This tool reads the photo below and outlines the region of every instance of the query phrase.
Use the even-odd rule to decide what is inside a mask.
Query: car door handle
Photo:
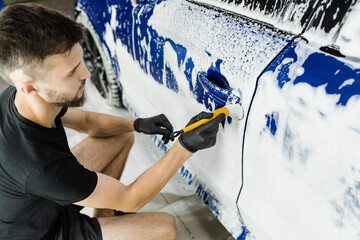
[[[241,98],[238,93],[234,92],[229,83],[224,76],[217,72],[210,69],[207,73],[203,72],[199,72],[197,75],[197,78],[201,85],[204,89],[206,94],[217,103],[222,106],[224,106],[227,104],[238,104],[241,106],[242,114],[240,119],[244,118],[244,110],[241,104]]]
[[[241,98],[239,94],[235,93],[224,76],[219,73],[212,70],[208,70],[207,74],[204,72],[200,72],[197,74],[197,78],[203,88],[208,96],[220,105],[224,106],[227,104],[239,104],[242,110],[242,114],[240,119],[242,119],[244,115],[244,111],[241,105]]]

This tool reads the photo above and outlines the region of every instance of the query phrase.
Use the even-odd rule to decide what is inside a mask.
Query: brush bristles
[[[241,120],[242,119],[244,115],[244,111],[241,105],[237,104],[230,104],[225,106],[229,113],[229,116],[234,119],[239,120]]]

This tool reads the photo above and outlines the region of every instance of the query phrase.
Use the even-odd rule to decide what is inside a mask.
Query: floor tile
[[[185,225],[180,219],[179,217],[175,216],[176,224],[178,233],[177,240],[192,240],[194,239],[191,233],[187,227]]]
[[[207,207],[203,207],[191,210],[180,214],[179,216],[180,218],[189,230],[195,239],[199,240],[220,239],[227,239],[230,235],[226,229],[222,226],[216,218],[210,211]]]
[[[193,196],[183,197],[167,205],[163,208],[159,209],[158,211],[170,213],[178,218],[181,224],[177,227],[184,225],[186,229],[190,232],[190,236],[183,237],[179,235],[178,240],[188,239],[188,237],[192,237],[190,239],[208,240],[233,239],[228,232],[216,218],[202,201],[197,195],[191,195]]]
[[[182,198],[184,196],[180,196],[175,194],[167,193],[163,193],[163,195],[166,200],[168,204],[172,203]]]
[[[148,203],[142,208],[136,212],[154,212],[166,206],[168,203],[162,195],[163,194],[159,193]]]

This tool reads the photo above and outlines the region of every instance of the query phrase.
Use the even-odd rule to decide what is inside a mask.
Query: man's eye
[[[68,77],[72,77],[76,71],[73,71],[69,73],[68,76]]]

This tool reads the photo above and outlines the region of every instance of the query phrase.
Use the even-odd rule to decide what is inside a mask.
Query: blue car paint
[[[345,106],[350,98],[356,95],[360,95],[360,69],[351,69],[348,65],[334,57],[323,53],[312,53],[307,59],[303,65],[305,72],[304,74],[295,79],[294,84],[295,85],[299,83],[306,83],[314,87],[318,87],[322,85],[326,84],[325,90],[327,94],[336,94],[340,95],[340,99],[336,104]],[[341,87],[345,81],[350,79],[354,79],[354,82],[352,84]]]
[[[277,79],[279,88],[283,88],[287,84],[293,84],[294,86],[300,83],[304,83],[316,88],[325,85],[325,90],[327,94],[335,94],[340,96],[337,105],[345,106],[350,98],[356,95],[360,95],[360,69],[353,69],[347,64],[343,62],[337,57],[321,52],[315,52],[310,54],[302,65],[304,72],[301,76],[297,76],[292,83],[289,74],[290,70],[290,66],[298,60],[298,57],[294,49],[299,45],[295,42],[293,42],[277,56],[264,72],[271,71],[278,71]],[[266,121],[265,125],[270,131],[271,135],[276,135],[279,116],[279,114],[275,112],[265,115]],[[289,159],[293,158],[293,150],[291,144],[288,144],[292,137],[288,128],[285,128],[284,141],[284,150],[287,154]],[[352,79],[352,83],[343,85],[345,81],[349,80]],[[302,152],[303,160],[308,153],[306,152]],[[325,113],[319,112],[319,114],[325,117]],[[289,60],[284,63],[285,59]]]
[[[191,92],[194,92],[194,87],[192,83],[192,73],[195,66],[193,61],[192,58],[189,58],[185,64],[185,69],[184,73],[188,82],[189,82],[189,88]]]
[[[177,54],[178,65],[179,69],[180,67],[184,62],[187,52],[187,49],[184,47],[180,45],[175,43],[175,42],[170,39],[168,40],[173,48]]]
[[[360,219],[360,181],[356,181],[354,184],[354,185],[348,187],[348,188],[344,195],[344,205],[349,209],[350,209],[353,214],[359,219]]]
[[[200,102],[199,98],[206,96],[204,99],[205,106],[211,111],[215,110],[224,106],[228,103],[241,105],[241,99],[238,95],[234,94],[233,89],[231,89],[226,79],[217,72],[212,71],[214,70],[209,69],[207,75],[203,72],[198,73],[197,78],[197,83],[201,83],[197,85],[197,90],[199,94],[197,95],[199,103]],[[215,84],[209,80],[209,77],[213,78],[216,74],[217,83],[219,84]],[[212,105],[209,100],[214,103],[215,108],[214,110]],[[231,123],[231,117],[228,117],[228,122]]]
[[[360,68],[352,69],[350,66],[343,62],[338,58],[328,54],[320,52],[315,52],[308,56],[302,66],[305,70],[303,74],[295,79],[292,84],[306,83],[313,87],[317,87],[325,85],[326,94],[336,94],[341,95],[337,104],[345,106],[350,98],[356,95],[360,95]],[[266,71],[275,71],[277,68],[279,72],[278,79],[278,85],[281,89],[287,83],[291,81],[289,74],[289,66],[298,60],[298,59],[295,49],[297,45],[294,41],[290,46],[281,53],[278,57],[269,67]],[[353,83],[348,85],[342,86],[348,79],[354,79]],[[282,63],[285,58],[293,59],[285,64]]]
[[[167,89],[168,88],[172,90],[176,93],[180,90],[178,88],[178,84],[177,82],[174,74],[169,65],[170,64],[165,64],[165,76]]]
[[[241,235],[236,239],[238,240],[245,240],[247,235],[251,232],[244,226],[242,226],[242,230],[243,230]]]
[[[111,18],[111,16],[108,8],[106,4],[104,4],[104,1],[100,0],[87,1],[85,0],[78,0],[75,4],[75,6],[85,12],[91,23],[95,31],[100,38],[101,43],[103,43],[107,50],[110,57],[110,50],[106,44],[104,44],[106,42],[102,38],[104,32],[105,34],[106,28],[104,24],[104,23],[109,22],[110,22]],[[116,59],[114,58],[110,58],[111,64],[117,79],[119,79],[120,74],[119,65]],[[121,89],[121,84],[119,81],[119,85]],[[75,10],[75,15],[77,14]]]
[[[277,126],[279,117],[279,114],[275,112],[274,112],[270,114],[266,114],[265,116],[267,120],[266,122],[266,126],[270,131],[272,135],[275,135],[277,130]]]

